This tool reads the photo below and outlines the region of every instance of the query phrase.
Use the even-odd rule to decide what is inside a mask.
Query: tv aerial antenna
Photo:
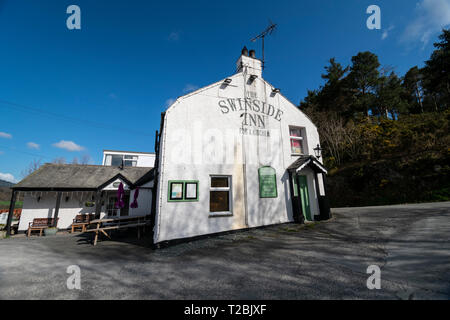
[[[253,42],[255,42],[259,39],[263,40],[262,41],[262,69],[266,68],[265,67],[265,53],[264,55],[265,45],[264,40],[267,35],[271,35],[273,33],[277,26],[277,24],[275,24],[270,21],[269,26],[261,33],[252,39],[250,40]]]

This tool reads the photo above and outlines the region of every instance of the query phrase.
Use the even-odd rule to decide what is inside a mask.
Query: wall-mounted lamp
[[[223,82],[224,85],[229,85],[232,81],[232,79],[230,78],[226,78]]]
[[[313,149],[315,153],[316,158],[319,159],[320,159],[322,151],[322,149],[318,143],[317,146],[317,147]]]
[[[275,93],[280,93],[280,89],[278,88],[273,88],[272,91],[272,93],[277,94]]]
[[[251,82],[252,82],[259,76],[255,75],[250,75],[249,79],[250,81]]]

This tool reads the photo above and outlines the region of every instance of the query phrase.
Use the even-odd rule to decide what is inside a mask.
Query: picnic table
[[[107,238],[111,239],[111,236],[106,232],[109,231],[127,228],[137,228],[138,234],[138,238],[140,238],[140,227],[144,227],[150,224],[150,221],[147,216],[138,216],[134,217],[124,217],[110,218],[96,219],[89,222],[89,225],[95,225],[95,227],[91,229],[87,229],[86,232],[95,232],[94,247],[97,243],[98,237],[100,233],[105,235]]]

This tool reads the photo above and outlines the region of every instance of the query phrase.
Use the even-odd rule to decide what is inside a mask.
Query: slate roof
[[[37,170],[12,187],[12,189],[19,190],[96,190],[101,187],[106,183],[118,177],[122,178],[128,183],[134,184],[153,169],[149,167],[125,167],[121,169],[115,166],[84,165],[66,164],[54,164],[46,163]]]
[[[320,163],[316,157],[312,156],[300,156],[297,160],[292,163],[288,168],[289,171],[296,171],[296,170],[304,168],[305,166],[309,166],[314,170],[317,172],[327,173],[327,171],[324,166]]]

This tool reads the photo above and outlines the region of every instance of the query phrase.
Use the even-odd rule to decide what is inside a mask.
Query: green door
[[[307,177],[303,175],[299,175],[301,176],[298,176],[298,180],[299,184],[301,201],[302,209],[305,219],[309,221],[312,221],[310,207],[309,196],[307,182]]]

